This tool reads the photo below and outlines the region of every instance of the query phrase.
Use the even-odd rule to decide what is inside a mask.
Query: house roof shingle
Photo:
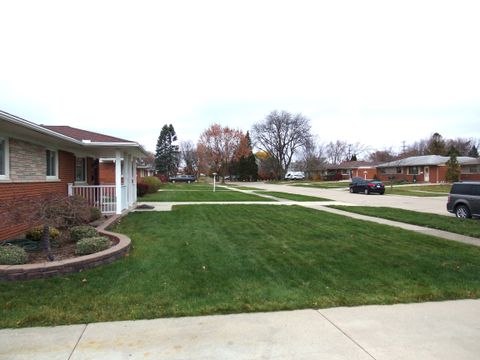
[[[450,158],[449,156],[431,155],[426,155],[422,156],[415,156],[402,159],[398,160],[377,165],[378,168],[394,167],[413,166],[423,166],[442,165],[446,163]],[[463,164],[470,161],[474,160],[474,158],[462,156],[457,157],[459,164]]]
[[[82,141],[86,140],[92,142],[109,142],[128,143],[132,141],[111,136],[76,128],[68,126],[39,125],[44,128],[72,138],[77,140]]]

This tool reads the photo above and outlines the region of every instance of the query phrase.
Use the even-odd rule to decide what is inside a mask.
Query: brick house
[[[376,164],[378,163],[363,161],[345,161],[337,165],[333,164],[327,164],[321,172],[322,174],[322,178],[326,180],[348,180],[354,177],[360,177],[368,179],[372,179],[376,177],[377,173]]]
[[[0,110],[0,202],[11,204],[52,194],[69,195],[80,195],[86,198],[92,206],[99,207],[103,213],[119,213],[136,203],[136,158],[144,157],[147,153],[138,143],[105,135],[65,126],[51,126],[39,125]],[[113,185],[102,185],[98,175],[98,164],[101,157],[112,157],[118,160],[115,170],[115,180]],[[16,218],[15,223],[2,223],[0,227],[0,241],[24,232],[32,225]],[[122,184],[121,177],[127,180]]]
[[[439,183],[446,182],[447,163],[450,157],[437,155],[426,155],[424,156],[415,156],[377,165],[377,175],[380,180],[386,181],[393,177],[396,180],[404,180],[410,182],[416,181],[421,182]],[[470,157],[465,157],[461,156],[456,158],[461,166],[461,180],[480,180],[480,166],[477,159]]]
[[[100,158],[99,161],[99,178],[101,184],[115,184],[115,158]],[[155,176],[155,170],[150,165],[142,163],[141,159],[137,159],[136,168],[136,178],[137,182],[142,182],[142,179],[147,176]]]

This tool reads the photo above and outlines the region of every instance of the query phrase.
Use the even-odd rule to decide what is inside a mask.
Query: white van
[[[305,179],[305,175],[304,172],[288,172],[285,176],[284,180],[303,180]]]

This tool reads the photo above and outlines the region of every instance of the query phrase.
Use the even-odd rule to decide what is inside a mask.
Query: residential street
[[[391,207],[436,214],[445,215],[453,215],[447,212],[446,208],[447,196],[433,197],[419,197],[395,195],[383,195],[373,194],[369,195],[359,194],[352,194],[347,191],[348,183],[345,183],[345,189],[328,189],[312,188],[279,184],[272,184],[258,182],[254,183],[240,183],[244,186],[249,186],[259,188],[263,190],[284,192],[305,195],[327,198],[332,200],[356,205],[367,206],[374,206]]]

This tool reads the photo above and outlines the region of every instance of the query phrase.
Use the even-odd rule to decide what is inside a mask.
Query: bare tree
[[[198,173],[198,156],[197,149],[194,144],[190,141],[183,141],[180,145],[181,158],[185,165],[184,169],[186,174],[192,175]]]
[[[325,153],[325,146],[319,142],[317,138],[312,137],[304,146],[300,155],[300,158],[297,162],[297,166],[300,170],[304,171],[307,175],[322,168],[326,162]]]
[[[392,149],[390,147],[389,149],[379,150],[377,150],[369,154],[368,158],[370,161],[377,162],[384,162],[384,163],[392,161],[396,159],[396,157]]]
[[[301,114],[292,115],[287,111],[273,111],[262,121],[253,125],[252,130],[252,136],[258,148],[268,153],[273,163],[273,167],[274,175],[279,179],[283,178],[291,163],[294,155],[298,149],[305,146],[311,137],[311,131],[310,120]]]
[[[339,164],[347,158],[348,154],[348,145],[345,141],[337,140],[335,143],[331,142],[326,145],[326,154],[328,162],[335,165]]]

